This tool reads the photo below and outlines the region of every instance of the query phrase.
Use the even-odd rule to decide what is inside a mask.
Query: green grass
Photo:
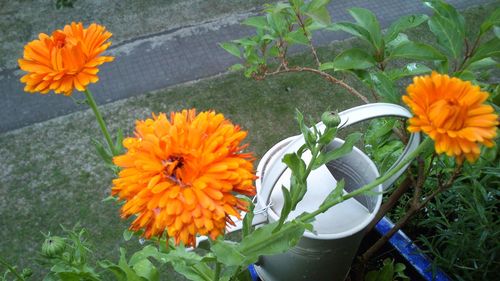
[[[91,138],[101,139],[97,123],[89,110],[88,110],[69,115],[0,135],[0,207],[2,226],[0,230],[0,253],[9,261],[22,267],[31,265],[39,275],[41,270],[33,260],[43,240],[42,232],[60,233],[59,223],[70,227],[78,222],[89,230],[98,257],[116,260],[119,246],[123,244],[122,232],[128,225],[119,218],[118,207],[111,203],[100,202],[109,195],[112,176],[98,159],[91,144]],[[332,86],[312,74],[302,75],[285,75],[258,82],[242,77],[241,73],[236,73],[148,94],[100,107],[110,128],[115,133],[120,126],[129,135],[132,131],[135,120],[150,117],[152,112],[170,112],[192,107],[202,110],[212,109],[222,113],[249,132],[248,142],[258,158],[275,143],[284,138],[299,133],[294,120],[294,108],[298,109],[317,120],[326,107],[342,110],[355,105],[358,101],[353,99],[343,90]]]
[[[123,241],[122,233],[128,224],[120,219],[118,207],[112,203],[101,201],[109,195],[113,176],[104,166],[97,156],[91,144],[91,139],[102,139],[90,109],[54,119],[0,135],[0,238],[0,252],[3,258],[20,267],[32,267],[35,272],[34,280],[38,280],[44,271],[35,261],[43,239],[41,232],[61,233],[60,224],[69,227],[79,223],[90,231],[90,241],[94,246],[96,257],[117,260],[119,246],[137,247],[137,243]],[[247,140],[250,145],[249,149],[259,158],[275,143],[283,138],[300,133],[294,121],[294,111],[296,107],[316,121],[326,108],[343,110],[361,103],[341,88],[332,85],[312,74],[292,74],[273,77],[264,81],[255,81],[243,78],[241,73],[234,73],[150,93],[100,107],[112,133],[121,127],[127,135],[132,133],[135,120],[150,117],[152,112],[169,112],[193,107],[202,110],[212,109],[222,113],[249,132]],[[319,49],[321,56],[331,58],[341,50],[361,43],[355,40],[350,40]],[[427,41],[430,37],[426,28],[422,27],[411,32],[412,37]],[[477,8],[468,13],[476,26],[485,8]],[[346,81],[368,96],[366,89],[349,77]],[[294,56],[293,62],[307,63],[311,58],[307,55]],[[83,94],[75,94],[77,98],[83,99]]]

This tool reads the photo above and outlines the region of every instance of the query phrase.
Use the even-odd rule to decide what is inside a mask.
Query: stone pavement
[[[115,61],[102,66],[99,73],[100,81],[88,87],[93,93],[99,105],[130,97],[185,82],[215,75],[226,71],[228,67],[237,62],[237,58],[232,56],[219,47],[218,43],[240,38],[253,34],[253,29],[238,24],[246,17],[256,15],[256,11],[227,18],[171,30],[128,41],[112,47],[108,53],[116,56]],[[0,72],[0,133],[88,108],[77,104],[70,98],[51,93],[44,96],[37,94],[31,95],[23,91],[23,85],[18,81],[22,74],[18,68]],[[352,21],[345,9],[355,6],[367,8],[374,12],[384,28],[401,15],[431,12],[419,0],[333,0],[329,8],[333,21]],[[346,39],[349,35],[343,32],[326,32],[315,33],[315,45],[326,45],[333,41]],[[447,0],[459,10],[476,5],[494,2],[494,0]],[[74,92],[76,98],[83,99],[83,94]]]

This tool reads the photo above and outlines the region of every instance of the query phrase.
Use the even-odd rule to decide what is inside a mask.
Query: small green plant
[[[405,275],[406,266],[402,263],[398,263],[394,264],[394,259],[385,259],[383,262],[382,267],[378,270],[369,271],[366,275],[364,279],[366,281],[410,281],[409,277]]]
[[[33,274],[32,270],[30,268],[26,268],[24,269],[20,272],[18,271],[16,266],[13,266],[6,261],[1,257],[0,258],[0,265],[6,268],[5,269],[4,273],[0,277],[0,281],[9,281],[13,280],[18,281],[26,281],[30,279],[30,278]]]

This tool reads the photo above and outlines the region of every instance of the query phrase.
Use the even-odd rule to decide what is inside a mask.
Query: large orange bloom
[[[250,196],[255,195],[253,164],[253,155],[241,152],[244,147],[239,144],[248,134],[225,119],[223,115],[212,112],[203,112],[197,115],[194,109],[170,114],[170,121],[165,114],[153,115],[153,119],[137,121],[135,137],[127,138],[122,142],[128,150],[125,154],[114,158],[114,163],[123,168],[117,179],[113,180],[112,194],[127,202],[121,207],[122,217],[136,216],[130,228],[135,231],[144,229],[144,237],[161,236],[166,229],[168,235],[175,238],[177,244],[181,242],[194,247],[196,234],[207,235],[214,239],[225,231],[226,223],[234,224],[229,215],[240,218],[239,211],[247,211],[247,202],[235,195],[242,194]]]
[[[102,26],[96,24],[92,24],[87,28],[83,28],[82,23],[73,23],[70,25],[66,25],[63,30],[57,30],[53,32],[51,36],[41,33],[38,40],[32,41],[25,46],[23,59],[18,60],[20,68],[28,73],[19,80],[26,84],[25,91],[30,92],[38,92],[45,94],[52,90],[57,94],[71,95],[73,88],[83,92],[89,83],[94,83],[98,81],[98,66],[106,62],[112,61],[115,58],[107,56],[100,56],[112,43],[106,41],[113,35]]]
[[[498,117],[492,106],[483,103],[488,99],[488,93],[481,91],[479,86],[475,86],[466,81],[433,72],[431,75],[415,77],[412,84],[407,87],[408,96],[403,96],[403,101],[409,106],[415,115],[410,121],[408,129],[411,133],[422,131],[431,137],[435,143],[435,149],[437,153],[445,153],[449,156],[454,156],[460,163],[465,157],[469,162],[473,162],[480,156],[480,143],[491,148],[494,144],[494,139],[496,135],[496,125],[498,125]]]

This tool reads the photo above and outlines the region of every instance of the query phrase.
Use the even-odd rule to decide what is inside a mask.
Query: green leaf
[[[368,31],[369,35],[369,40],[375,48],[375,49],[380,51],[384,49],[384,44],[379,22],[374,14],[368,9],[360,8],[355,7],[348,10],[351,15],[361,27]]]
[[[348,135],[344,143],[340,147],[330,151],[322,153],[318,156],[317,160],[313,165],[313,169],[316,169],[321,166],[329,162],[339,158],[351,152],[355,143],[360,139],[362,134],[360,133],[353,133],[349,135]]]
[[[290,6],[287,4],[281,3],[277,3],[275,7],[270,11],[267,13],[266,17],[268,24],[275,33],[279,35],[284,35],[287,31],[288,33],[288,24],[287,20],[285,16],[281,11],[284,9],[288,9],[286,8]]]
[[[322,203],[320,207],[321,208],[326,205],[329,205],[335,203],[340,203],[342,200],[342,196],[345,184],[344,179],[338,181],[336,186],[335,187],[328,195]]]
[[[123,134],[123,130],[120,128],[119,127],[115,143],[115,150],[114,155],[116,156],[121,154],[124,152],[123,143],[124,136]]]
[[[319,70],[323,71],[331,69],[334,69],[334,63],[332,62],[328,62],[326,63],[322,63],[319,68]]]
[[[323,134],[321,136],[318,141],[318,144],[323,145],[328,145],[336,136],[337,132],[337,128],[327,128]]]
[[[500,27],[498,26],[494,26],[494,33],[496,37],[500,39]]]
[[[485,33],[489,30],[496,25],[500,25],[500,8],[496,8],[493,12],[488,18],[488,19],[483,22],[480,27],[480,33],[481,35]]]
[[[113,157],[111,153],[112,152],[109,152],[107,148],[105,148],[103,144],[97,140],[93,139],[92,140],[92,141],[97,152],[100,157],[105,163],[109,165],[113,165],[112,159]]]
[[[469,64],[480,60],[489,57],[500,57],[500,39],[496,37],[495,37],[490,40],[480,45],[476,51],[473,55],[467,62]]]
[[[446,56],[445,56],[440,52],[433,47],[423,43],[419,43],[410,41],[400,45],[393,49],[390,55],[390,58],[401,58],[423,60],[446,60]]]
[[[297,121],[302,134],[309,149],[312,149],[314,145],[315,141],[315,136],[305,124],[303,115],[297,108],[296,110],[296,119]],[[298,154],[299,158],[302,154]]]
[[[433,70],[431,69],[425,65],[418,63],[409,63],[404,67],[400,69],[393,69],[386,71],[387,76],[393,81],[395,81],[405,77],[419,75],[429,73]]]
[[[278,224],[278,228],[282,226],[285,221],[288,217],[288,216],[292,209],[292,198],[290,192],[285,186],[281,186],[284,202],[281,212]]]
[[[376,63],[373,57],[362,49],[353,48],[348,50],[344,51],[335,57],[333,64],[335,70],[359,69],[365,69],[374,66]]]
[[[386,48],[389,53],[394,49],[397,47],[410,41],[407,35],[403,33],[399,33],[393,40],[386,44]]]
[[[147,259],[142,259],[133,265],[133,268],[137,275],[144,278],[149,281],[159,281],[159,273],[155,266]]]
[[[280,230],[273,233],[278,223],[276,222],[262,226],[256,229],[251,234],[247,236],[238,244],[222,241],[216,241],[212,247],[212,250],[216,256],[218,261],[228,266],[236,266],[246,267],[250,264],[256,262],[261,255],[270,255],[282,253],[287,251],[292,247],[296,245],[302,236],[306,228],[306,224],[294,220],[290,222],[286,222]],[[222,243],[225,245],[217,246]]]
[[[217,260],[227,266],[240,266],[245,264],[247,258],[244,254],[239,251],[237,244],[233,243],[232,241],[228,241],[216,240],[211,247],[211,251],[214,253]]]
[[[127,241],[128,241],[133,237],[134,233],[134,232],[127,229],[125,231],[124,229],[123,236],[124,240]]]
[[[436,37],[438,43],[443,49],[447,51],[450,56],[456,59],[462,55],[463,45],[465,37],[465,21],[462,15],[459,14],[454,7],[440,0],[430,0],[423,3],[425,4],[434,10],[434,15],[428,20],[428,24],[431,31]]]
[[[268,25],[268,23],[265,17],[263,16],[258,16],[254,17],[251,17],[246,19],[241,23],[244,25],[250,26],[266,30],[272,30]]]
[[[245,216],[242,223],[242,236],[244,237],[248,235],[251,231],[253,218],[254,218],[254,213],[253,213],[255,206],[251,201],[249,200],[247,201],[250,201],[249,204],[248,211]]]
[[[284,38],[287,42],[292,43],[300,44],[304,45],[308,45],[309,43],[308,38],[304,35],[304,31],[302,29],[298,29],[296,30],[286,34]]]
[[[223,43],[218,44],[225,50],[234,56],[241,58],[241,55],[239,47],[235,44],[233,43],[232,43],[227,42]]]
[[[467,66],[466,70],[475,71],[487,68],[498,67],[496,68],[500,67],[499,63],[491,58],[492,57],[488,57],[474,62],[470,64]]]
[[[290,153],[288,154],[287,154],[283,157],[282,162],[286,164],[290,169],[294,175],[301,175],[305,174],[306,166],[304,162],[297,154],[298,153]]]
[[[370,35],[368,30],[357,24],[349,22],[341,22],[337,23],[334,23],[326,27],[327,30],[337,31],[340,30],[351,34],[370,43],[371,43],[371,35]]]
[[[306,12],[306,16],[307,15],[313,19],[318,23],[325,26],[329,25],[331,22],[331,20],[329,12],[327,8],[325,7],[320,7],[320,8],[309,10]]]
[[[229,69],[231,71],[239,71],[245,68],[242,64],[236,64],[232,65]]]
[[[310,1],[307,7],[307,10],[314,10],[326,7],[330,2],[332,0],[314,0]]]
[[[389,28],[387,30],[384,37],[385,42],[388,43],[395,39],[396,39],[397,35],[402,32],[408,29],[413,28],[418,26],[427,20],[428,20],[428,16],[426,15],[408,15],[400,18],[391,24]]]
[[[389,78],[388,75],[383,72],[377,72],[375,73],[369,73],[370,77],[372,86],[375,90],[382,98],[383,101],[398,104],[400,103],[400,94],[394,84],[394,81]]]

